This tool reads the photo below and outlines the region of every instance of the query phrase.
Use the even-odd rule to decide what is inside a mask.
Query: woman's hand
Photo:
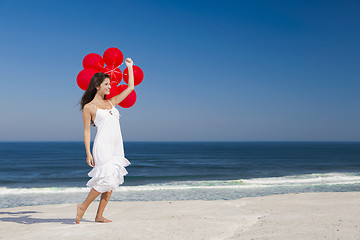
[[[133,66],[133,62],[131,58],[127,58],[125,61],[127,67]]]
[[[86,160],[88,164],[90,167],[94,167],[94,162],[93,158],[91,154],[89,154],[88,156],[87,154],[87,159]]]

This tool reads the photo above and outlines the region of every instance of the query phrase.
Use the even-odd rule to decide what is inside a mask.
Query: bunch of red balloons
[[[85,56],[83,60],[83,65],[84,69],[77,74],[77,84],[82,90],[86,91],[93,75],[98,72],[102,72],[108,74],[110,77],[110,81],[111,87],[109,95],[106,95],[106,99],[109,99],[119,94],[127,88],[128,81],[129,77],[128,72],[128,68],[125,69],[123,74],[119,68],[123,61],[123,53],[118,49],[114,47],[109,48],[104,52],[103,57],[95,53],[91,53]],[[118,104],[122,107],[127,108],[132,107],[135,103],[137,98],[135,90],[133,90],[123,101]],[[143,71],[140,67],[133,65],[134,85],[139,85],[142,81],[144,77]],[[123,77],[126,84],[120,84]]]

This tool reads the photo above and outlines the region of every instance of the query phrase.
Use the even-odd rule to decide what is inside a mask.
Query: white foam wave
[[[243,180],[244,183],[254,185],[323,185],[330,184],[328,185],[335,184],[356,184],[360,183],[360,175],[357,173],[327,173],[323,174],[309,174],[289,176],[281,177],[265,178],[261,178],[249,179]]]
[[[32,188],[14,188],[0,187],[0,195],[13,194],[32,194],[37,193],[41,194],[62,193],[71,193],[86,192],[90,190],[88,188],[74,187],[52,187]]]
[[[276,187],[320,186],[343,185],[360,184],[360,173],[327,173],[325,174],[309,174],[289,176],[282,177],[260,178],[247,179],[225,180],[195,181],[180,181],[158,184],[151,184],[136,186],[120,186],[116,191],[143,191],[166,190],[180,190],[203,189],[252,189]],[[0,187],[0,195],[15,194],[45,194],[68,193],[88,192],[91,189],[84,187],[56,187],[34,188],[14,188]]]

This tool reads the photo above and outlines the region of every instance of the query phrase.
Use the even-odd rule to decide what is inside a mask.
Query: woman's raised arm
[[[127,58],[125,62],[128,68],[128,72],[129,76],[128,86],[124,91],[110,99],[110,100],[113,104],[115,106],[117,105],[127,97],[134,89],[134,84],[133,65],[133,61],[130,59],[132,58]]]

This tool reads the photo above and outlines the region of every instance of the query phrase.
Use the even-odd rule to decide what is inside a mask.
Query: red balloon
[[[120,106],[124,108],[129,108],[133,106],[135,104],[137,97],[135,90],[133,90],[123,101],[119,103],[119,107]],[[129,85],[123,84],[116,87],[119,89],[120,93],[124,91],[128,86]]]
[[[105,60],[106,65],[112,65],[116,67],[118,67],[123,61],[123,56],[122,52],[118,49],[114,47],[110,48],[109,48],[104,52],[103,56],[104,62]]]
[[[104,61],[101,56],[95,53],[91,53],[87,55],[86,55],[83,60],[83,66],[85,69],[88,68],[96,69],[100,71],[101,71],[104,66]]]
[[[105,97],[106,99],[107,100],[121,93],[119,89],[118,88],[116,83],[112,82],[111,85],[110,93]]]
[[[120,69],[114,66],[106,66],[102,71],[107,74],[109,74],[111,83],[114,82],[117,86],[121,81],[122,77],[122,73]]]
[[[93,75],[98,72],[97,70],[89,68],[86,68],[79,72],[79,74],[77,76],[77,83],[80,88],[85,91],[86,91]]]
[[[133,65],[134,82],[134,84],[135,86],[140,84],[143,80],[144,76],[142,69],[140,67],[136,66]],[[128,69],[127,67],[124,71],[123,75],[124,79],[124,81],[128,84],[129,75],[128,73]]]

